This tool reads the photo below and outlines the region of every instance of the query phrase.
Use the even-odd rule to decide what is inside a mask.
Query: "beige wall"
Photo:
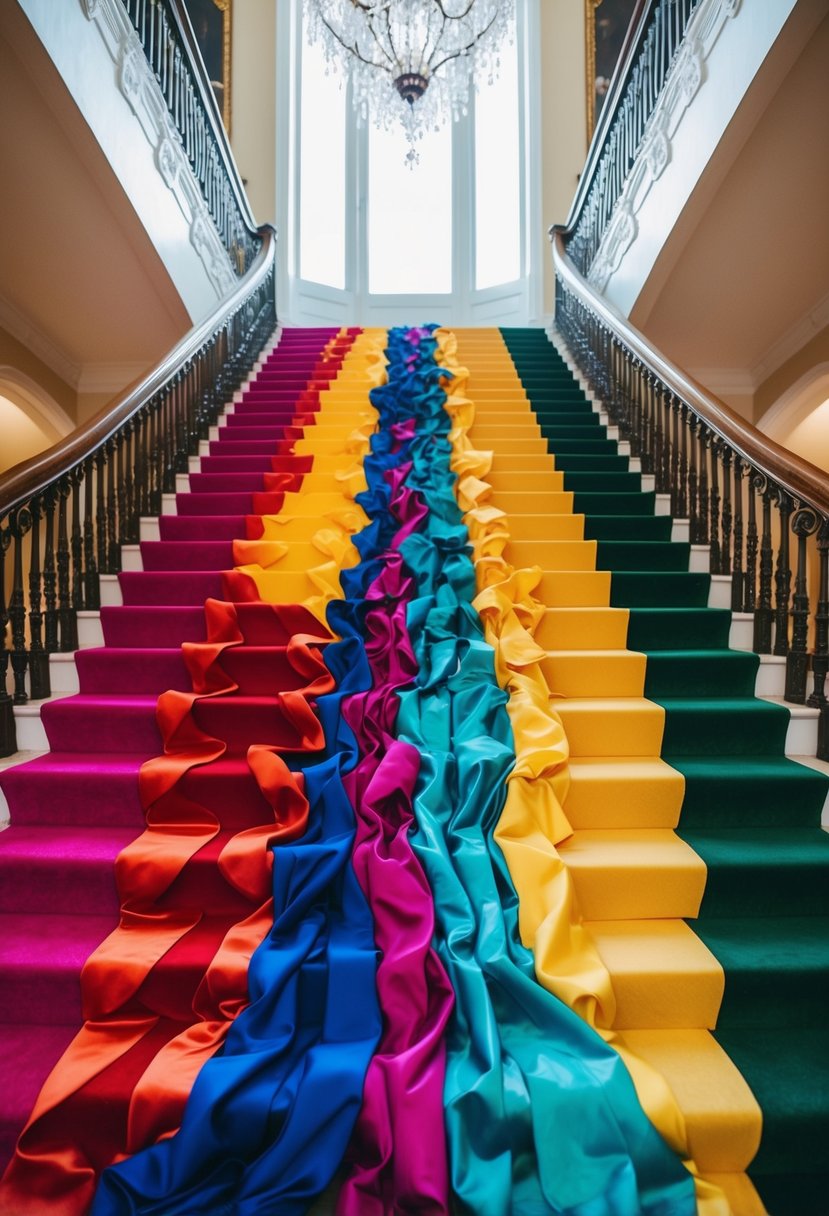
[[[797,352],[778,368],[758,387],[754,401],[754,420],[759,421],[765,412],[793,386],[813,368],[822,363],[829,362],[829,325],[827,325]]]
[[[541,32],[541,109],[543,253],[544,259],[544,310],[552,313],[554,296],[554,277],[547,233],[552,224],[566,221],[587,152],[586,115],[585,10],[584,0],[540,0]]]
[[[62,408],[73,420],[77,421],[77,393],[72,387],[7,331],[0,326],[0,366],[7,365],[23,373],[43,389],[46,394],[59,404]]]
[[[233,9],[231,91],[231,144],[257,223],[276,222],[276,0],[236,0]]]

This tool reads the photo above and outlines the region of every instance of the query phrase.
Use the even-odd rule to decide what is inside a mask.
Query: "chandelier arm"
[[[394,62],[399,65],[401,63],[399,53],[394,42],[389,14],[390,10],[387,6],[384,10],[386,30],[388,39],[392,52]]]
[[[388,71],[391,76],[398,66],[394,58],[389,55],[375,29],[375,21],[376,11],[369,11],[367,19],[367,27],[374,41],[380,52],[389,64],[389,67],[382,69]],[[388,24],[388,14],[386,17]]]
[[[462,20],[469,15],[477,0],[470,0],[464,12],[453,16],[446,13],[444,5],[444,0],[432,0],[443,16],[444,24],[448,20]]]
[[[430,63],[430,69],[432,73],[436,72],[447,63],[460,57],[470,50],[490,31],[498,16],[497,11],[483,30],[467,45],[448,55],[438,63],[433,65]]]
[[[343,49],[368,66],[387,73],[391,76],[391,71],[386,65],[367,58],[362,54],[356,41],[353,45],[348,44],[341,35],[330,23],[324,14],[320,12],[320,19],[329,32],[336,41]],[[355,0],[351,1],[355,4]]]

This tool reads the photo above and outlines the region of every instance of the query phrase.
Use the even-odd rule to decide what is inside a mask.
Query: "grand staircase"
[[[689,1150],[699,1173],[725,1190],[736,1216],[822,1216],[829,1191],[829,1046],[824,1025],[829,976],[829,841],[820,823],[829,788],[829,768],[788,758],[808,748],[809,713],[796,721],[774,692],[774,668],[750,651],[750,625],[723,605],[724,584],[706,572],[706,555],[643,478],[564,358],[541,330],[459,331],[459,358],[470,367],[474,445],[494,451],[491,504],[506,512],[511,536],[504,557],[517,569],[540,566],[544,615],[534,638],[547,652],[543,670],[570,748],[570,790],[563,807],[574,832],[559,844],[587,927],[612,978],[617,1005],[610,1040],[666,1077],[686,1124]],[[56,697],[39,708],[48,752],[0,773],[13,824],[0,839],[0,958],[5,994],[0,1052],[0,1156],[5,1163],[47,1074],[83,1020],[78,973],[118,920],[114,859],[138,836],[158,797],[137,777],[142,764],[163,750],[175,760],[176,707],[186,700],[197,728],[188,746],[219,739],[225,746],[180,770],[175,814],[195,805],[207,810],[211,824],[159,903],[187,929],[122,1007],[127,1016],[152,1020],[140,1046],[123,1050],[108,1073],[81,1086],[67,1117],[97,1126],[101,1166],[129,1139],[125,1101],[150,1060],[194,1021],[202,981],[226,934],[256,908],[215,864],[233,834],[268,822],[271,813],[243,758],[251,737],[291,753],[297,774],[315,743],[295,740],[274,705],[273,690],[303,687],[285,648],[307,620],[274,624],[239,565],[263,527],[313,467],[323,493],[334,475],[324,426],[313,458],[295,453],[350,338],[330,331],[286,331],[224,417],[158,521],[143,519],[141,544],[122,552],[123,573],[105,580],[101,612],[82,615],[77,694]],[[234,604],[238,633],[224,663],[229,685],[211,687],[190,643],[226,642],[214,602]],[[318,521],[311,516],[291,533],[290,576],[300,580],[315,556],[308,542]],[[140,908],[140,863],[127,884]]]

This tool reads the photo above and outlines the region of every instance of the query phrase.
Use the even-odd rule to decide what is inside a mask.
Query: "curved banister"
[[[49,449],[14,466],[0,476],[0,520],[21,504],[44,490],[59,476],[79,465],[110,439],[146,405],[204,346],[207,341],[273,272],[275,260],[276,232],[271,226],[265,225],[256,231],[262,242],[254,264],[228,297],[203,321],[192,328],[157,365],[113,403],[109,403],[85,423]]]
[[[604,297],[595,291],[575,266],[567,254],[565,245],[566,228],[555,225],[550,231],[556,275],[580,298],[642,364],[659,379],[664,386],[687,404],[695,414],[747,461],[771,478],[795,498],[804,500],[829,516],[829,475],[765,435],[651,345],[645,336]]]

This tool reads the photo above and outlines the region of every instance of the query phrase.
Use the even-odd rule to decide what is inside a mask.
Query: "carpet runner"
[[[829,970],[829,843],[818,824],[829,781],[782,755],[788,711],[753,697],[757,657],[728,649],[729,613],[707,607],[709,575],[688,572],[689,545],[678,543],[542,331],[439,331],[431,328],[389,331],[288,330],[230,411],[137,569],[120,575],[123,606],[101,609],[106,646],[77,654],[81,693],[44,706],[50,753],[1,776],[14,824],[0,839],[6,1025],[2,1041],[4,1159],[26,1125],[0,1188],[0,1214],[304,1212],[325,1191],[341,1216],[409,1211],[491,1213],[819,1216],[827,1181],[821,1150],[829,1122],[821,999]]]

